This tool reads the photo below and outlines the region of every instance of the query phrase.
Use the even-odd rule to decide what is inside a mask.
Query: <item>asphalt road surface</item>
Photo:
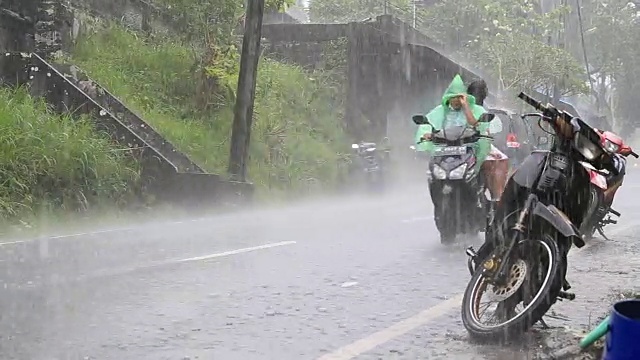
[[[278,360],[325,359],[497,359],[495,351],[469,344],[459,318],[459,301],[469,276],[465,264],[464,247],[479,243],[480,238],[462,239],[457,246],[440,246],[426,189],[418,185],[386,196],[342,198],[274,210],[258,210],[194,220],[6,243],[0,245],[0,275],[4,282],[0,299],[0,351],[2,359],[64,360],[75,359],[161,360],[166,359],[270,359]],[[631,195],[640,189],[640,174],[630,174],[614,205],[624,215],[619,224],[610,226],[614,243],[596,242],[572,255],[571,259],[587,259],[589,254],[633,240],[632,234],[640,229],[633,220],[640,214],[640,207]],[[577,296],[588,292],[573,281],[582,274],[569,273]],[[585,271],[588,263],[576,261]]]

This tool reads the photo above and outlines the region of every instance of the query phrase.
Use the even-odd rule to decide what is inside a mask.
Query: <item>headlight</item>
[[[433,165],[432,172],[433,177],[439,180],[443,180],[447,178],[447,175],[446,171],[439,166],[437,165]]]
[[[449,178],[453,180],[463,179],[465,172],[467,168],[467,164],[463,162],[463,164],[459,166],[453,170],[449,173]]]
[[[619,146],[616,144],[607,139],[606,138],[604,146],[605,150],[611,153],[617,153],[619,149]]]
[[[591,141],[586,137],[578,132],[574,138],[574,148],[586,159],[590,161],[594,160],[599,157],[602,153],[602,149],[596,144]]]
[[[358,149],[359,147],[359,145],[357,144],[352,144],[352,149]]]

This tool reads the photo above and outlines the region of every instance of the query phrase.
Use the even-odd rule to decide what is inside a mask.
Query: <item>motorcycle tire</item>
[[[602,194],[597,190],[592,187],[590,193],[591,197],[584,224],[581,228],[580,231],[585,241],[589,241],[593,239],[599,220],[600,222],[598,211],[599,207],[603,200]]]
[[[441,244],[446,245],[454,243],[458,232],[458,217],[455,212],[452,214],[447,212],[450,202],[444,199],[441,204],[441,209],[439,215],[440,220],[438,222],[437,227],[440,233],[440,240]]]
[[[528,241],[540,243],[546,251],[549,258],[549,265],[542,285],[530,303],[523,311],[498,326],[486,326],[481,324],[474,311],[478,311],[476,304],[483,298],[476,299],[476,297],[486,275],[483,266],[476,266],[474,274],[468,284],[463,297],[461,313],[463,323],[472,339],[481,341],[510,340],[519,337],[541,319],[556,301],[562,287],[561,272],[563,268],[561,264],[562,258],[557,244],[552,236],[548,234],[543,234],[540,239],[520,241],[519,246]],[[514,294],[509,297],[522,293],[522,282]],[[540,263],[534,265],[533,270],[537,270]],[[525,260],[527,267],[531,265]]]

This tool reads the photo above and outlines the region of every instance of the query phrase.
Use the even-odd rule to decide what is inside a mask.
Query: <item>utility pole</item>
[[[234,114],[228,172],[232,179],[238,181],[246,181],[246,169],[248,158],[248,153],[253,115],[257,71],[260,53],[261,32],[265,5],[265,0],[251,0],[246,2],[246,16],[242,47],[237,93]]]
[[[413,3],[413,28],[416,29],[416,12],[417,0],[415,0],[411,3]]]

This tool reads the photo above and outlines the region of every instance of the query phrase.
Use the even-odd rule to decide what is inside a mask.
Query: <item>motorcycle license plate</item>
[[[434,156],[458,156],[466,154],[467,150],[467,146],[448,146],[444,147],[439,147],[434,150]]]

